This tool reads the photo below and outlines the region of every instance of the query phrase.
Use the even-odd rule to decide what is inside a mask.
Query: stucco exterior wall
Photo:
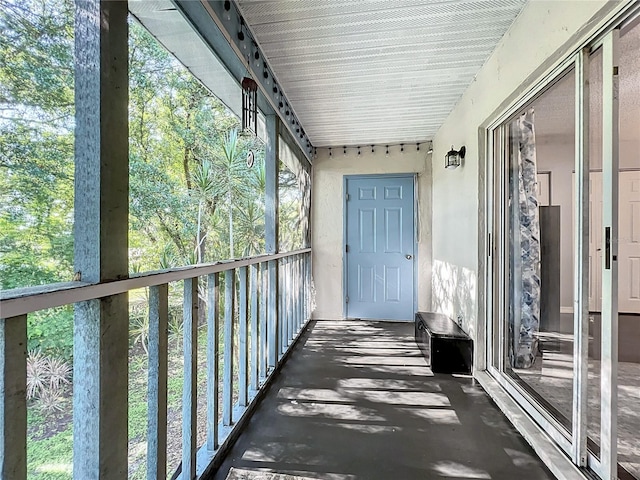
[[[485,122],[511,97],[531,86],[534,78],[543,74],[551,59],[568,55],[577,35],[582,37],[591,27],[590,19],[614,8],[619,2],[590,1],[532,1],[528,3],[471,84],[434,138],[432,177],[433,213],[433,301],[432,308],[455,317],[462,315],[462,327],[475,338],[478,318],[478,225],[480,208],[478,179],[480,170],[479,127]],[[467,150],[463,166],[453,171],[445,170],[443,158],[453,143],[457,150],[463,144]]]
[[[349,149],[345,157],[342,148],[333,148],[331,158],[328,149],[318,149],[313,165],[312,216],[313,276],[315,291],[315,308],[312,315],[316,319],[343,319],[343,254],[344,250],[343,227],[343,209],[344,203],[343,180],[345,175],[397,173],[416,173],[418,177],[418,193],[420,206],[418,214],[419,222],[419,238],[416,267],[418,271],[418,308],[427,310],[432,302],[430,297],[431,273],[431,162],[425,143],[418,152],[415,145],[405,145],[405,153],[400,153],[400,146],[390,147],[390,154],[387,158],[384,147],[377,147],[372,154],[370,147],[362,148],[361,157],[353,149]]]

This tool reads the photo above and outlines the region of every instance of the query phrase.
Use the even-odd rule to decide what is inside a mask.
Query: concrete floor
[[[218,480],[293,480],[316,479],[339,480],[483,479],[552,479],[552,475],[473,379],[432,374],[413,342],[413,324],[354,321],[318,321],[311,324],[297,345],[244,431],[214,477]]]

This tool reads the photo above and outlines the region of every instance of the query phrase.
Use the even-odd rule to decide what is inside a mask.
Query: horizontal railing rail
[[[0,469],[0,478],[26,479],[27,408],[26,391],[26,344],[28,315],[42,310],[100,299],[148,287],[148,368],[147,479],[166,479],[167,449],[167,419],[169,284],[183,281],[183,322],[182,459],[179,469],[180,478],[192,479],[211,469],[216,455],[228,442],[234,429],[308,321],[311,308],[311,248],[296,251],[141,274],[125,279],[97,284],[74,282],[2,292],[0,299],[0,424],[0,456],[5,460]],[[197,445],[198,357],[198,337],[199,319],[206,319],[206,442]],[[109,392],[105,389],[103,401],[108,401]]]
[[[49,284],[41,286],[4,290],[0,290],[0,318],[6,319],[87,300],[96,299],[127,292],[136,289],[169,283],[199,276],[222,272],[228,269],[251,265],[271,260],[277,260],[291,255],[309,253],[312,249],[306,248],[290,252],[273,254],[266,254],[242,259],[225,261],[174,268],[137,274],[131,274],[129,278],[100,283],[89,283],[78,281]]]

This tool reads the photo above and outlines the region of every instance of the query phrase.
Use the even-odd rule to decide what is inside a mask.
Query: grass
[[[29,405],[28,414],[27,456],[28,468],[28,478],[36,480],[72,480],[72,455],[73,447],[72,400],[70,396],[64,400],[68,410],[45,417],[34,405]],[[128,427],[129,449],[129,480],[142,480],[146,478],[147,434],[147,405],[148,357],[144,350],[138,346],[134,346],[129,352],[129,408]],[[168,408],[168,442],[169,470],[171,474],[180,461],[181,449],[182,398],[183,374],[182,340],[174,337],[169,343]],[[204,415],[206,411],[206,369],[203,368],[206,356],[206,328],[200,328],[198,334],[198,394],[199,402],[198,413],[200,430],[204,428]],[[198,438],[201,443],[205,432],[199,432]],[[234,377],[237,378],[237,362],[234,364]],[[222,358],[220,364],[220,379],[222,376]]]
[[[40,480],[59,480],[72,478],[72,452],[73,440],[72,425],[69,421],[63,428],[49,437],[42,437],[35,441],[32,437],[28,438],[27,451],[27,457],[28,463],[27,468],[28,474],[28,478]],[[35,421],[37,422],[39,415],[33,415],[29,411],[28,420],[30,424]]]
[[[40,413],[34,404],[28,407],[27,467],[28,478],[36,480],[72,480],[73,431],[71,407],[71,398],[67,398],[68,410],[62,414],[46,416]],[[143,349],[133,347],[130,351],[129,368],[129,407],[128,426],[129,448],[129,480],[146,479],[146,457],[148,358]],[[168,403],[170,409],[181,409],[182,387],[183,379],[181,349],[174,346],[170,351],[169,362],[173,369],[168,379]]]

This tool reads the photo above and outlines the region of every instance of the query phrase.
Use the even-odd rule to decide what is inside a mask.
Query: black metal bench
[[[471,374],[472,370],[473,348],[472,340],[454,321],[447,316],[442,314],[429,312],[416,312],[415,317],[415,338],[427,361],[434,373],[450,373]]]

